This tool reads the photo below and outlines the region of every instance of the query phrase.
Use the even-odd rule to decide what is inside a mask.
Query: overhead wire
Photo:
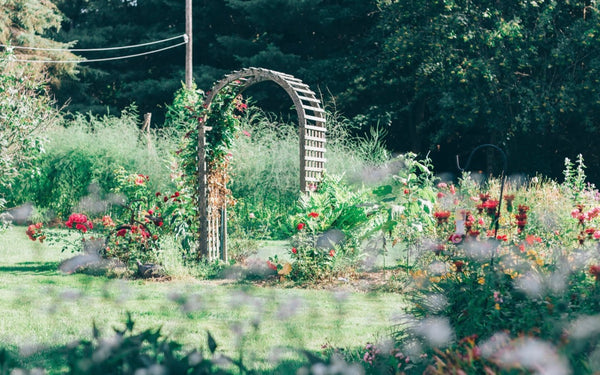
[[[126,46],[86,49],[65,49],[45,48],[33,47],[7,46],[0,43],[0,47],[15,49],[21,49],[47,51],[82,52],[113,50],[129,48],[136,48],[165,42],[183,37],[184,41],[179,43],[158,49],[129,55],[109,57],[105,58],[73,60],[46,60],[24,59],[17,59],[9,57],[9,61],[17,62],[36,63],[87,63],[94,62],[111,61],[136,57],[157,53],[174,48],[175,48],[188,43],[188,36],[185,34],[157,41],[127,46]]]
[[[125,49],[137,48],[150,45],[162,43],[176,39],[180,38],[184,38],[184,41],[187,42],[187,35],[185,34],[172,37],[161,40],[155,41],[132,45],[114,47],[92,48],[75,48],[71,49],[57,48],[27,47],[29,46],[12,46],[1,44],[0,43],[0,47],[16,49],[48,51],[76,52],[92,52]]]

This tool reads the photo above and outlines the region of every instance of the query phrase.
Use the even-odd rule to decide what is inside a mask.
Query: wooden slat
[[[295,92],[297,93],[299,92],[312,95],[316,95],[314,94],[316,93],[310,90],[300,89],[301,88],[292,87]]]
[[[302,108],[306,110],[310,110],[314,112],[321,113],[325,113],[325,109],[324,111],[323,109],[318,107],[308,106],[302,105]]]
[[[304,146],[305,150],[320,152],[326,153],[326,148],[319,147],[313,146]]]
[[[303,82],[299,79],[292,76],[287,75],[283,77],[282,78],[289,83],[292,82],[296,82],[301,83]]]
[[[295,87],[308,88],[309,86],[301,81],[297,82],[293,82],[288,81],[289,84]]]
[[[308,136],[305,135],[304,137],[306,140],[310,140],[322,143],[326,143],[326,139],[318,137]]]
[[[319,99],[306,97],[306,96],[297,95],[297,97],[301,100],[317,103],[320,103],[321,101]]]
[[[321,162],[325,163],[326,161],[326,159],[325,158],[309,156],[305,156],[305,160],[315,161],[317,162]]]
[[[318,167],[308,167],[306,165],[304,169],[307,171],[320,172],[321,172],[325,169],[324,168]]]
[[[305,129],[308,129],[321,132],[325,132],[327,131],[326,128],[307,124],[307,125],[304,126]]]
[[[326,122],[325,118],[317,117],[315,116],[305,115],[305,119],[310,120],[321,123],[325,123]]]

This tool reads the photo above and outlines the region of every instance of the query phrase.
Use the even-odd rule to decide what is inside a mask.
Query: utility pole
[[[187,90],[192,88],[193,77],[192,51],[192,42],[193,38],[192,33],[192,0],[186,0],[185,8],[186,14],[186,34],[187,38],[186,51],[185,76],[185,82]]]

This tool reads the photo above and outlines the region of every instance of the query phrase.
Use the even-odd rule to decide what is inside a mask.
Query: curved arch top
[[[296,109],[299,125],[299,132],[300,182],[301,191],[307,191],[317,184],[325,169],[325,143],[326,123],[325,112],[321,107],[321,102],[310,88],[299,79],[287,74],[267,69],[251,67],[232,72],[216,83],[206,97],[204,103],[205,108],[209,109],[214,97],[225,87],[231,87],[236,95],[240,94],[249,87],[259,82],[272,81],[282,87],[292,100]]]

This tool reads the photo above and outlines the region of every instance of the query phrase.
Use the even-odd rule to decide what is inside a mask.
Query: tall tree
[[[377,20],[377,2],[372,0],[226,0],[227,5],[231,9],[237,28],[229,30],[227,34],[218,35],[217,40],[222,48],[230,55],[235,57],[236,66],[255,66],[273,69],[296,75],[315,88],[321,90],[327,98],[331,93],[335,99],[351,84],[356,70],[360,70],[365,52],[365,42]],[[343,109],[343,103],[339,103]]]
[[[55,88],[58,100],[62,102],[70,101],[69,111],[117,112],[133,102],[137,103],[143,113],[156,111],[158,107],[171,100],[174,91],[181,86],[180,82],[184,79],[184,65],[185,47],[181,47],[133,58],[79,64],[80,74],[72,79],[64,79]],[[165,39],[184,34],[185,30],[184,2],[175,0],[54,0],[58,7],[66,16],[61,31],[53,36],[59,40],[73,42],[76,48],[108,48],[140,44]],[[137,48],[80,53],[86,58],[91,59],[111,58],[147,52],[183,42],[183,38],[159,44]]]
[[[199,87],[208,90],[216,80],[229,71],[250,66],[266,67],[297,75],[311,85],[337,94],[346,86],[351,76],[346,72],[357,67],[356,56],[350,53],[375,22],[374,12],[377,8],[375,0],[301,0],[203,0],[194,2],[194,76]],[[182,85],[184,56],[183,48],[147,57],[80,66],[81,72],[77,80],[63,80],[56,91],[60,101],[72,100],[71,110],[105,112],[107,107],[116,110],[135,100],[142,112],[160,112],[162,104],[171,100],[174,91]],[[162,1],[156,0],[53,0],[68,18],[57,38],[63,41],[77,41],[77,47],[84,48],[135,44],[164,38],[184,32],[184,2],[177,0]],[[287,108],[289,104],[284,97],[275,108]]]
[[[600,62],[600,18],[596,9],[587,1],[537,1],[523,0],[512,2],[456,0],[434,0],[430,1],[380,1],[382,19],[377,31],[382,41],[382,48],[371,70],[365,72],[364,78],[373,84],[364,88],[362,95],[375,97],[380,110],[391,117],[397,146],[422,151],[438,147],[450,154],[467,152],[480,143],[495,143],[508,150],[511,156],[512,165],[526,171],[536,170],[558,175],[564,157],[586,149],[588,159],[598,162],[598,156],[589,143],[598,130],[596,122],[600,105],[597,73]],[[410,142],[402,141],[408,133]]]
[[[1,0],[0,5],[0,44],[10,46],[11,60],[56,60],[62,61],[76,59],[75,55],[59,50],[68,48],[68,44],[58,42],[44,36],[47,32],[60,30],[63,15],[50,0]],[[65,73],[70,74],[75,73],[74,64],[69,64],[31,63],[30,75],[33,71],[41,72],[48,69],[52,76],[59,76]],[[11,66],[20,66],[28,64],[21,61],[11,62]],[[48,50],[28,49],[30,47],[47,49]]]

